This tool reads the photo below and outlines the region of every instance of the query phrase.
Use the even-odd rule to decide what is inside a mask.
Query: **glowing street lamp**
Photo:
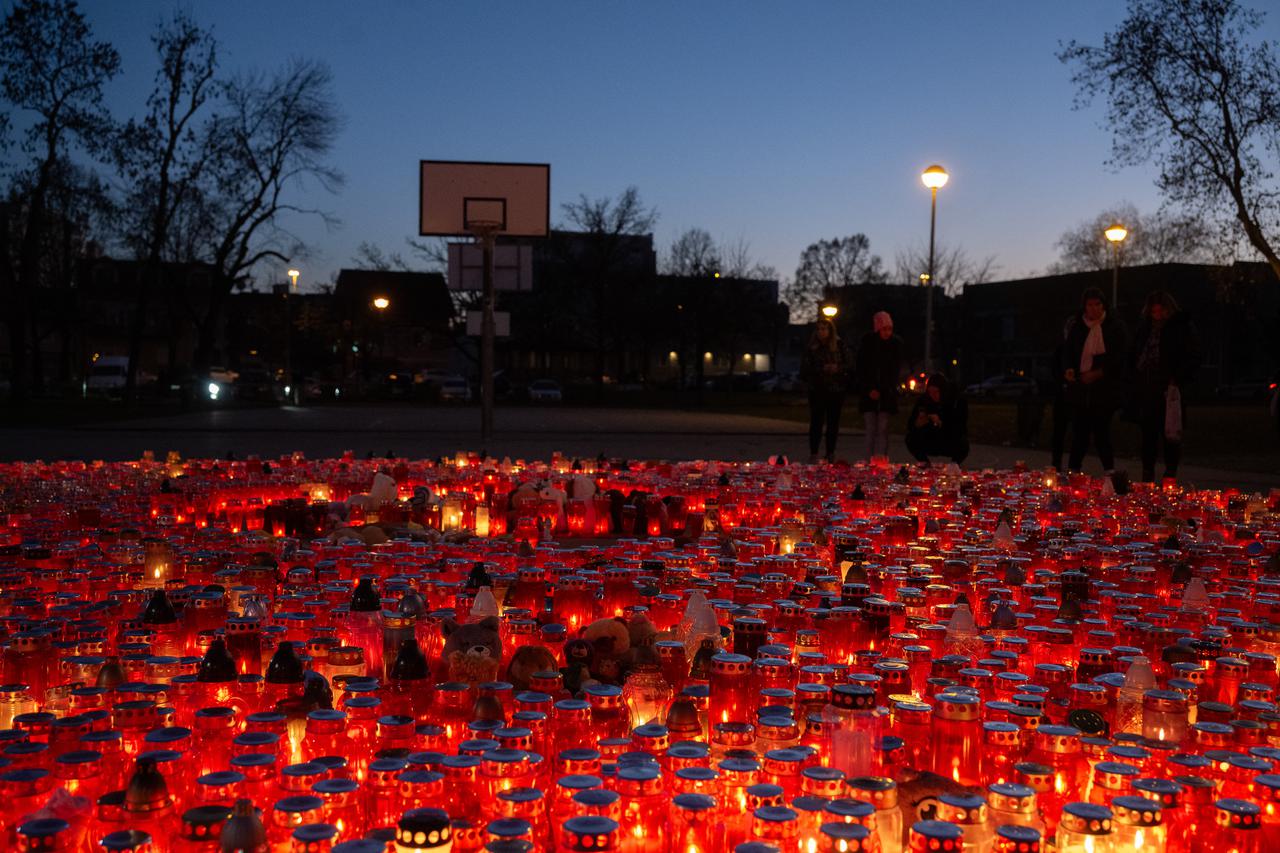
[[[822,315],[829,320],[833,320],[838,315],[839,311],[838,306],[827,304],[822,306],[821,311]]]
[[[377,296],[372,301],[372,306],[380,312],[384,311],[390,306],[390,300],[383,296]]]
[[[932,370],[933,290],[935,251],[936,210],[937,190],[946,185],[950,177],[942,166],[935,164],[925,169],[921,175],[922,184],[931,191],[931,214],[928,269],[926,284],[926,320],[924,361],[926,373]]]
[[[1118,276],[1120,261],[1120,251],[1122,242],[1126,239],[1128,232],[1127,228],[1122,224],[1117,222],[1105,229],[1104,234],[1113,247],[1113,280],[1111,306],[1113,311],[1118,309]]]
[[[298,279],[300,276],[300,272],[297,268],[292,268],[287,271],[287,275],[291,282],[291,289],[296,293]]]

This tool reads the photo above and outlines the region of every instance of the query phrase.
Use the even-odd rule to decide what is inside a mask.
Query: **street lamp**
[[[1105,238],[1111,243],[1113,250],[1113,274],[1111,306],[1113,311],[1118,311],[1118,277],[1120,261],[1120,251],[1122,242],[1127,238],[1128,230],[1123,224],[1115,222],[1104,231]]]
[[[287,271],[287,275],[291,282],[291,290],[295,292],[297,291],[297,284],[300,272],[297,268],[292,268]]]
[[[921,176],[922,184],[931,190],[931,215],[927,281],[924,282],[927,288],[926,299],[926,320],[924,361],[926,373],[932,370],[933,299],[933,290],[935,251],[936,211],[937,190],[947,184],[950,176],[942,166],[935,164],[925,169]]]
[[[822,305],[821,312],[825,318],[832,320],[839,314],[839,307],[830,304]]]
[[[381,312],[386,310],[390,304],[390,300],[383,296],[377,296],[372,301],[372,307]]]

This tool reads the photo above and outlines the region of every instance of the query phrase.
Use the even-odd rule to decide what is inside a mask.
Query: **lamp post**
[[[285,310],[285,377],[285,396],[287,401],[292,402],[297,391],[292,369],[292,307],[291,295],[297,291],[297,283],[300,276],[300,271],[294,267],[287,270],[287,275],[290,280],[290,287],[286,289],[284,294]]]
[[[926,373],[932,371],[933,301],[933,288],[934,274],[937,190],[948,183],[949,175],[943,167],[935,164],[925,169],[921,176],[922,184],[931,190],[931,210],[928,267],[926,286],[926,320],[924,361]]]
[[[836,305],[828,304],[824,304],[821,308],[821,313],[823,317],[833,321],[840,311]]]
[[[1112,284],[1111,307],[1113,311],[1118,311],[1118,278],[1120,262],[1120,251],[1122,242],[1126,239],[1128,231],[1124,225],[1117,222],[1108,227],[1104,232],[1106,239],[1111,243],[1113,250],[1113,279]]]

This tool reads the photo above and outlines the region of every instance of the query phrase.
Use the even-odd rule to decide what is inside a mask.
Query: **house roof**
[[[384,321],[391,325],[448,326],[454,311],[444,276],[439,273],[349,269],[342,269],[339,273],[334,293],[335,304],[342,318],[372,317],[376,310],[373,306],[374,299],[381,297],[388,300]]]

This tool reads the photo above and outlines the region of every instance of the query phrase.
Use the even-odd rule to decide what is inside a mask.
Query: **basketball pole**
[[[494,348],[495,340],[493,260],[495,232],[491,227],[476,230],[482,244],[482,271],[483,297],[481,339],[481,437],[486,453],[492,437],[494,414]]]

